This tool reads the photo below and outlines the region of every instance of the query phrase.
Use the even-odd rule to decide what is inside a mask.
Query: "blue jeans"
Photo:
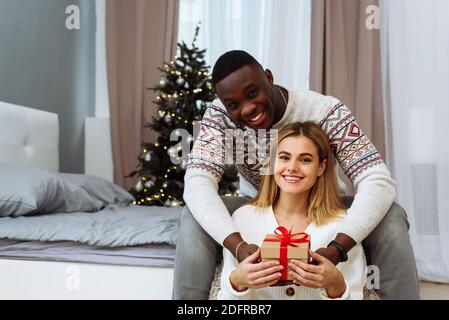
[[[377,291],[381,298],[387,300],[419,300],[419,284],[414,255],[408,232],[409,226],[405,211],[398,204],[393,204],[384,218],[363,242],[365,252],[369,265],[374,265],[379,268],[380,278],[380,287]],[[198,223],[192,215],[189,209],[185,206],[181,218],[176,253],[174,276],[174,285],[173,298],[177,300],[183,299],[190,300],[203,300],[208,299],[211,284],[215,274],[216,267],[222,256],[222,247],[209,236]],[[222,197],[227,209],[232,213],[247,202],[249,198]],[[352,202],[352,198],[345,198],[344,201],[347,207]]]

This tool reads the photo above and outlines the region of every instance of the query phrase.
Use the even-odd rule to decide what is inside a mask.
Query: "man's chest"
[[[235,130],[227,130],[225,137],[226,153],[226,160],[231,162],[236,165],[243,166],[250,168],[258,168],[267,161],[270,155],[270,149],[277,137],[277,133],[274,129],[270,131],[262,130],[256,133],[254,130],[243,130],[237,129]]]

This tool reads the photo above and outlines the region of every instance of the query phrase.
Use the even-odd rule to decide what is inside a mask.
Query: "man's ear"
[[[266,77],[270,84],[273,84],[274,82],[274,78],[272,73],[271,70],[267,69],[266,68],[265,73],[264,71]]]

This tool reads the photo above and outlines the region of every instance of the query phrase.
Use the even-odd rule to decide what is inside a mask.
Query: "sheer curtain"
[[[109,118],[110,114],[109,107],[109,102],[107,76],[106,47],[106,0],[95,0],[96,16],[96,70],[95,74],[96,78],[95,95],[95,116]]]
[[[411,224],[411,235],[417,261],[418,271],[420,279],[441,282],[449,282],[449,146],[448,137],[449,101],[449,17],[449,0],[381,0],[381,29],[383,77],[385,97],[385,110],[388,121],[387,128],[389,164],[397,181],[398,201],[406,210]]]
[[[311,18],[311,0],[218,0],[180,0],[180,14],[178,40],[191,44],[197,22],[203,22],[197,44],[201,48],[207,48],[206,58],[210,66],[214,65],[219,56],[227,51],[237,49],[245,50],[254,56],[265,68],[269,68],[274,74],[275,82],[294,90],[309,89],[310,40]]]

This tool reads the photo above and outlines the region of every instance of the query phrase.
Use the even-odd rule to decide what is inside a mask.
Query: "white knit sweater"
[[[361,129],[347,107],[334,98],[309,91],[298,93],[289,91],[289,101],[283,118],[272,127],[277,130],[290,123],[312,121],[319,123],[329,138],[335,157],[345,173],[353,182],[357,192],[355,199],[344,220],[339,226],[339,231],[348,235],[358,243],[365,239],[382,219],[392,204],[395,196],[395,183],[375,147]],[[226,163],[225,152],[226,148],[225,137],[225,130],[236,129],[236,125],[230,118],[220,100],[215,99],[204,114],[199,133],[191,153],[185,177],[184,199],[193,215],[200,224],[218,243],[223,244],[226,236],[238,231],[218,193],[218,184],[224,171]],[[269,148],[269,140],[266,144],[246,145],[249,151],[244,164],[237,165],[240,174],[257,190],[261,179],[260,170],[265,159],[262,151]]]
[[[231,273],[239,264],[228,249],[223,249],[223,256],[224,259],[221,280],[221,288],[217,297],[219,299],[231,300],[236,299],[256,299],[269,300],[273,299],[302,300],[330,299],[324,289],[314,289],[296,285],[286,286],[268,287],[260,289],[249,289],[243,292],[238,292],[233,289],[229,279]],[[279,225],[278,224],[271,207],[257,210],[253,205],[246,205],[235,212],[232,217],[238,229],[247,243],[253,243],[261,246],[264,238],[268,234],[272,234]],[[356,245],[348,254],[348,261],[338,264],[337,268],[342,272],[346,283],[346,290],[342,296],[336,299],[353,299],[351,300],[363,299],[363,291],[366,281],[366,261],[363,249],[361,245]],[[310,235],[311,241],[311,249],[314,251],[319,248],[327,246],[329,242],[333,240],[342,221],[335,221],[318,227],[316,224],[310,224],[305,231]],[[294,289],[294,295],[287,295],[286,291],[289,287]]]

